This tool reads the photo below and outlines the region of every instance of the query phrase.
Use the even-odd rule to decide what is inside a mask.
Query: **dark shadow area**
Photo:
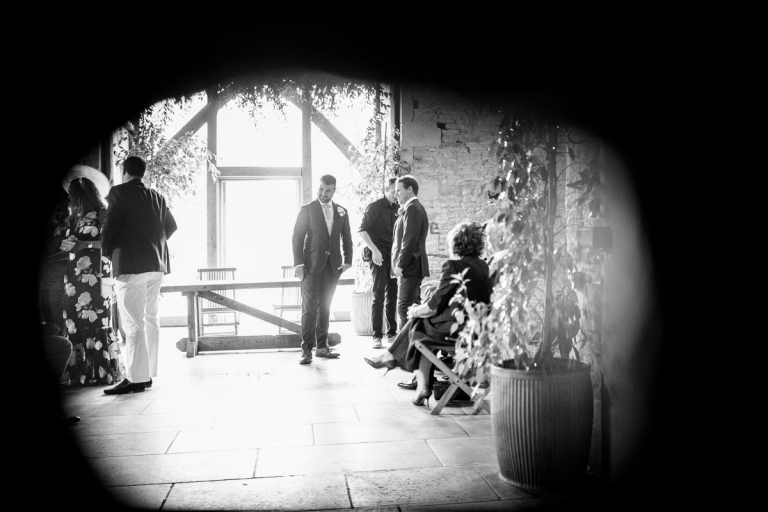
[[[6,197],[31,198],[32,206],[21,206],[33,243],[26,244],[26,254],[40,254],[42,228],[63,174],[93,143],[146,106],[167,97],[199,91],[223,79],[277,69],[314,69],[340,75],[373,79],[424,82],[474,98],[484,98],[490,107],[526,109],[545,115],[554,113],[599,135],[627,163],[628,179],[637,197],[642,229],[647,236],[654,288],[651,312],[638,333],[631,369],[612,401],[632,404],[621,424],[633,425],[632,433],[610,432],[621,439],[624,459],[613,467],[611,493],[606,502],[614,510],[692,503],[701,499],[702,486],[714,466],[724,470],[725,456],[710,451],[706,436],[725,421],[708,414],[719,390],[703,396],[697,369],[707,360],[716,334],[698,329],[694,335],[705,338],[694,345],[684,323],[697,305],[690,300],[698,294],[702,255],[692,249],[703,243],[706,219],[718,186],[712,178],[756,165],[756,158],[737,148],[738,130],[748,130],[757,96],[751,89],[701,82],[706,51],[677,61],[667,48],[642,48],[617,26],[592,39],[572,40],[565,24],[516,27],[513,37],[463,26],[450,29],[466,42],[440,50],[429,33],[411,34],[425,28],[391,29],[392,37],[372,38],[361,21],[359,28],[299,24],[287,30],[236,22],[224,29],[218,18],[201,12],[198,19],[177,24],[170,16],[161,35],[144,20],[132,16],[92,23],[89,29],[72,32],[62,27],[40,30],[38,50],[27,52],[18,71],[7,77],[23,89],[27,108],[12,111],[22,148],[13,147],[14,166],[24,169],[6,180]],[[35,309],[23,307],[23,318],[13,321],[27,349],[12,365],[25,374],[14,391],[25,401],[19,410],[6,411],[21,430],[20,449],[12,468],[21,479],[10,491],[32,505],[112,508],[112,499],[98,484],[60,420],[61,412],[54,386],[36,375],[43,359]],[[566,49],[577,41],[582,51],[569,59]],[[615,50],[626,41],[627,47],[619,56]],[[658,52],[648,61],[645,51]],[[17,187],[21,180],[34,188]]]

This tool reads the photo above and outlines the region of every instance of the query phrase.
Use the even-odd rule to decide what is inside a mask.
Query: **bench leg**
[[[195,356],[197,353],[197,329],[198,325],[197,298],[196,293],[191,293],[187,296],[188,318],[188,340],[187,344],[186,357],[190,358]]]

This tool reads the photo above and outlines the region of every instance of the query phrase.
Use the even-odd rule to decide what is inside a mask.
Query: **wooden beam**
[[[213,268],[218,266],[218,202],[217,183],[210,172],[206,172],[207,218],[207,266]],[[206,121],[208,125],[207,136],[207,144],[208,150],[214,154],[214,164],[217,151],[217,117],[218,109],[209,107],[206,111]],[[209,97],[208,103],[210,106],[211,100]]]
[[[335,127],[331,121],[327,119],[324,115],[315,109],[312,109],[311,121],[317,126],[342,153],[349,161],[353,161],[361,155],[355,146]],[[300,103],[292,98],[287,98],[297,107],[302,108]]]
[[[312,165],[311,142],[311,106],[308,95],[305,90],[303,93],[305,100],[300,105],[302,116],[301,122],[302,144],[302,191],[301,204],[306,204],[312,199],[312,190],[314,186],[312,182]]]
[[[296,333],[300,333],[302,329],[300,325],[275,315],[267,313],[258,309],[246,305],[211,291],[202,291],[197,295],[233,310],[246,314]]]
[[[210,103],[206,103],[171,139],[177,139],[190,132],[196,133],[208,120],[208,111],[213,108]]]
[[[161,285],[160,293],[180,293],[187,295],[205,291],[250,289],[270,289],[268,288],[280,289],[288,287],[300,287],[300,281],[296,278],[286,278],[267,281],[246,281],[232,280],[210,281],[192,281],[188,283],[166,284]],[[340,278],[338,282],[338,286],[345,286],[355,284],[355,279],[350,277],[348,278]]]
[[[302,171],[301,167],[217,167],[220,172],[220,177],[301,177]]]
[[[275,349],[292,348],[299,349],[301,346],[301,336],[298,334],[281,334],[276,335],[215,336],[199,337],[197,341],[197,352],[220,351]],[[341,336],[337,333],[329,333],[328,338],[328,346],[335,346],[341,343]],[[182,338],[176,344],[177,349],[185,353],[189,344],[188,338]]]

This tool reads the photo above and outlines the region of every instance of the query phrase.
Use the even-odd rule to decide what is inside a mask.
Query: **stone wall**
[[[603,416],[603,372],[602,351],[603,313],[604,309],[603,298],[604,268],[605,254],[602,249],[579,247],[576,241],[576,229],[587,228],[606,225],[604,214],[592,218],[587,204],[578,205],[577,200],[581,192],[572,188],[567,188],[562,184],[563,199],[566,214],[565,218],[569,252],[576,258],[576,269],[584,274],[584,285],[576,290],[582,312],[581,325],[583,332],[583,346],[577,341],[582,360],[591,365],[594,403],[593,434],[589,464],[592,471],[602,474],[603,458],[602,448],[603,442],[602,432]],[[571,132],[573,138],[581,143],[572,145],[574,159],[564,150],[564,157],[566,169],[565,183],[572,183],[580,179],[580,172],[592,161],[601,162],[602,147],[600,141],[588,135],[575,130]],[[605,183],[605,171],[600,170],[601,182]],[[598,186],[597,191],[598,197],[603,186]]]
[[[492,208],[488,206],[484,187],[497,172],[497,166],[489,156],[489,148],[496,135],[502,114],[483,104],[434,88],[418,86],[403,87],[401,99],[401,133],[402,159],[411,166],[411,172],[420,184],[419,199],[425,207],[430,220],[430,230],[427,239],[427,249],[432,279],[439,279],[442,265],[448,258],[446,235],[456,223],[466,220],[483,222],[491,216]]]

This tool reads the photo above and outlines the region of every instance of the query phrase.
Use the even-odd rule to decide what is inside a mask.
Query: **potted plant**
[[[399,175],[401,168],[398,132],[382,140],[376,133],[376,124],[378,120],[375,115],[371,120],[366,136],[358,148],[358,153],[351,163],[358,173],[352,186],[353,206],[357,214],[357,219],[361,219],[367,205],[381,197],[387,179]],[[356,237],[355,242],[353,266],[355,274],[355,287],[353,291],[350,315],[354,334],[369,335],[373,333],[371,317],[373,298],[373,279],[369,261],[364,255],[366,246],[360,237]]]
[[[476,391],[490,382],[492,423],[502,481],[530,489],[557,489],[577,484],[586,474],[592,430],[593,400],[590,366],[580,361],[579,346],[584,344],[579,300],[573,284],[580,278],[576,262],[567,249],[563,211],[558,211],[558,180],[564,172],[564,153],[573,157],[573,142],[566,127],[529,118],[506,116],[490,152],[498,159],[499,171],[486,193],[496,207],[494,217],[487,221],[490,267],[495,283],[490,307],[465,301],[457,313],[457,363],[471,366]],[[580,204],[588,200],[594,209],[595,189],[584,182],[572,184],[583,191]]]

